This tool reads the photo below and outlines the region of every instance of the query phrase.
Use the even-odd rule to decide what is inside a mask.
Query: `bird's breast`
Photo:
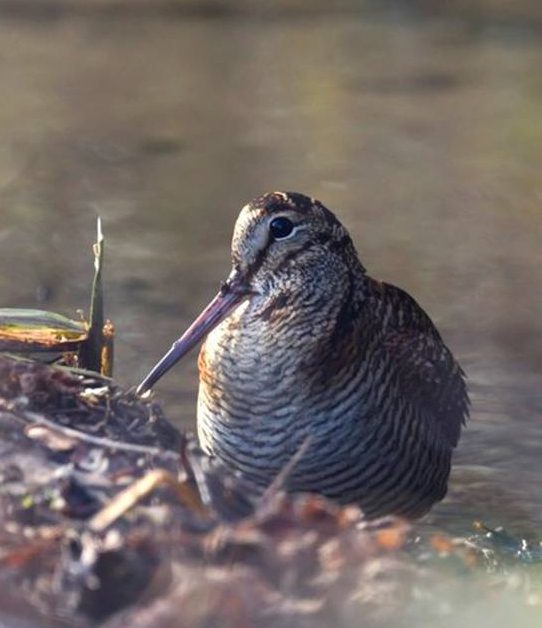
[[[199,361],[200,385],[198,404],[198,430],[201,443],[208,452],[217,454],[239,467],[247,466],[252,473],[259,460],[265,466],[265,478],[279,471],[297,450],[307,436],[320,441],[319,450],[324,456],[326,447],[337,447],[337,433],[342,432],[339,441],[346,443],[352,440],[351,430],[359,430],[359,422],[351,418],[362,414],[364,389],[362,367],[358,356],[348,352],[348,343],[331,343],[335,317],[323,307],[319,312],[307,313],[285,307],[272,308],[269,302],[245,304],[210,334],[201,350]],[[334,438],[327,437],[334,432]]]
[[[330,383],[331,375],[329,371],[330,361],[337,367],[336,347],[332,346],[331,337],[334,326],[333,312],[325,311],[316,312],[311,308],[307,311],[288,303],[288,298],[282,294],[272,299],[248,301],[210,333],[202,349],[199,360],[200,384],[209,394],[211,400],[225,400],[232,404],[243,400],[243,405],[250,402],[251,411],[260,415],[277,411],[286,405],[295,410],[296,402],[303,402],[305,408],[310,407],[310,399],[323,391],[322,376]]]

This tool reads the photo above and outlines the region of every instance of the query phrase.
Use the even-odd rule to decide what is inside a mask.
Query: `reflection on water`
[[[336,13],[324,16],[266,17],[242,14],[213,19],[148,15],[146,19],[77,13],[42,23],[11,18],[0,22],[0,54],[3,60],[0,152],[1,248],[0,306],[41,306],[69,313],[86,303],[91,269],[89,250],[96,212],[103,216],[107,237],[108,308],[118,332],[117,373],[123,384],[135,384],[214,292],[229,270],[228,250],[232,225],[239,207],[257,193],[280,188],[306,192],[323,200],[349,226],[364,262],[373,275],[405,287],[428,309],[469,374],[473,399],[472,419],[461,443],[450,497],[431,516],[463,525],[474,516],[525,530],[542,520],[542,501],[538,481],[542,468],[541,320],[542,240],[542,78],[542,48],[535,37],[523,37],[523,31],[473,29],[463,22]],[[195,354],[158,386],[170,415],[190,426],[195,419]]]

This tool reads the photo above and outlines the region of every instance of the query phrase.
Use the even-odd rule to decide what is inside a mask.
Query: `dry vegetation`
[[[5,357],[0,357],[0,506],[2,514],[0,533],[0,619],[11,626],[56,625],[157,626],[369,626],[426,625],[452,617],[468,602],[506,600],[513,594],[514,602],[535,613],[541,601],[535,564],[540,561],[540,548],[484,531],[471,539],[454,539],[442,534],[421,535],[402,521],[390,518],[367,523],[356,506],[341,508],[315,496],[285,497],[277,486],[259,502],[251,501],[247,485],[201,454],[192,439],[176,432],[153,400],[142,402],[99,375]]]

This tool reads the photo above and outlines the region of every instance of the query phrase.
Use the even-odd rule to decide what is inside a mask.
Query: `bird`
[[[231,250],[232,270],[215,297],[139,385],[137,392],[143,395],[182,357],[205,337],[198,359],[199,385],[197,408],[197,433],[203,450],[249,481],[261,495],[303,448],[283,484],[289,493],[316,493],[342,504],[357,504],[368,519],[394,514],[411,520],[422,516],[446,494],[453,452],[470,411],[465,374],[428,315],[406,291],[370,277],[363,265],[347,230],[331,211],[317,200],[296,192],[273,192],[259,196],[242,208],[234,227]]]

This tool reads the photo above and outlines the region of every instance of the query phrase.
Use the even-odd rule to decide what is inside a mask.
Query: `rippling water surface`
[[[238,208],[253,196],[272,189],[298,190],[317,196],[347,224],[370,274],[406,288],[429,311],[468,373],[472,395],[472,418],[460,444],[449,498],[433,512],[432,518],[465,528],[473,517],[523,530],[540,530],[542,453],[542,147],[542,44],[530,25],[474,25],[466,20],[391,12],[271,13],[141,15],[70,12],[38,20],[12,13],[0,20],[1,93],[0,194],[0,306],[42,307],[68,313],[86,305],[91,273],[90,247],[97,212],[103,217],[107,239],[108,312],[117,327],[117,375],[123,384],[134,385],[213,294],[229,269],[229,239]],[[194,425],[196,381],[195,353],[158,385],[169,415],[183,425]]]

